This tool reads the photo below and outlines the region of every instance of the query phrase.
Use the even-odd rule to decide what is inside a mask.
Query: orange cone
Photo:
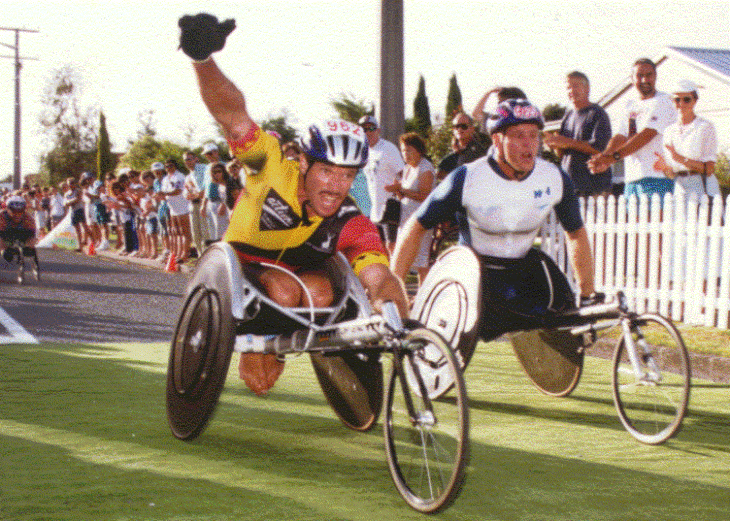
[[[179,270],[176,259],[174,255],[175,254],[170,254],[165,270],[165,271],[170,272],[175,272],[179,271]]]
[[[95,246],[93,241],[90,241],[87,252],[87,255],[92,256],[96,254],[95,250]]]

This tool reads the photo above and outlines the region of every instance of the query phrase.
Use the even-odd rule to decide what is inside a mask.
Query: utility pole
[[[382,130],[382,136],[392,142],[397,142],[399,136],[404,130],[404,51],[403,36],[404,32],[403,13],[403,0],[381,0],[380,84],[380,112],[377,116]]]
[[[21,139],[21,115],[20,92],[20,74],[22,66],[21,59],[36,59],[34,58],[21,58],[19,51],[19,36],[21,32],[37,33],[37,30],[33,30],[17,28],[10,28],[0,27],[0,31],[15,31],[15,46],[0,42],[0,45],[15,50],[14,56],[0,56],[3,58],[15,58],[15,116],[14,139],[14,159],[13,188],[18,189],[21,185],[21,153],[20,149]]]

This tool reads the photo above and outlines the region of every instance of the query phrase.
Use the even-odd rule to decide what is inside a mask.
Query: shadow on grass
[[[334,520],[423,519],[400,500],[388,474],[379,426],[365,435],[347,430],[333,417],[315,383],[291,381],[264,402],[236,388],[223,390],[235,399],[224,401],[204,434],[189,444],[174,439],[167,428],[164,399],[164,362],[131,360],[126,353],[109,347],[52,345],[48,346],[4,346],[0,375],[0,424],[3,515],[16,520],[47,519],[205,519]],[[472,443],[471,470],[461,497],[439,518],[520,520],[555,519],[669,519],[726,519],[728,483],[713,485],[567,457],[558,457],[482,443]],[[728,426],[706,434],[704,443],[727,446]],[[505,407],[505,413],[538,417],[530,408]],[[582,424],[603,426],[604,417],[583,418]],[[499,409],[504,405],[482,400],[474,406]],[[556,420],[579,424],[579,419],[556,414]],[[526,431],[524,436],[539,436],[539,431]]]

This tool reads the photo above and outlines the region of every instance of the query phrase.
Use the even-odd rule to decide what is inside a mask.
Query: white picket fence
[[[649,201],[645,196],[594,198],[583,199],[581,205],[585,224],[591,241],[594,258],[596,289],[610,295],[620,290],[626,294],[632,307],[639,312],[652,311],[689,324],[728,329],[730,309],[730,197],[724,203],[721,197],[684,198],[670,195],[665,196],[663,206],[657,194]],[[572,276],[567,257],[563,231],[553,212],[541,232],[541,248],[558,262],[559,266]]]

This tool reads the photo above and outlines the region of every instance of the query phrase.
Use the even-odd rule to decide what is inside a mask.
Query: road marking
[[[38,340],[9,315],[5,311],[4,309],[0,308],[0,323],[7,331],[10,335],[0,335],[0,344],[39,344]]]

